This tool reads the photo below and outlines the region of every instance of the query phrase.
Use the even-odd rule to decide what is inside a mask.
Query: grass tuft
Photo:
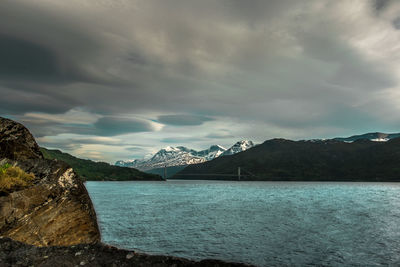
[[[30,173],[29,174],[25,172],[20,168],[15,166],[11,166],[10,164],[5,164],[0,166],[0,195],[8,194],[14,191],[22,189],[31,185],[35,177],[34,174]]]

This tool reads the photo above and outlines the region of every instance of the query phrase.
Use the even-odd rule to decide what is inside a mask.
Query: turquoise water
[[[165,254],[196,259],[212,258],[256,264],[260,266],[301,265],[317,264],[334,266],[353,265],[359,266],[384,265],[400,265],[400,184],[386,183],[330,183],[254,182],[178,181],[171,180],[166,182],[87,182],[86,186],[90,194],[96,210],[104,242],[128,249],[134,249],[154,254]]]

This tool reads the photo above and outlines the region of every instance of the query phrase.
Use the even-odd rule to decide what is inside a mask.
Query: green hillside
[[[95,162],[90,160],[86,160],[75,157],[67,153],[62,152],[59,150],[51,150],[44,148],[40,148],[43,155],[46,159],[55,159],[66,162],[68,164],[76,171],[83,181],[110,181],[151,180],[163,180],[160,175],[151,174],[142,172],[132,168],[114,166],[104,162]]]

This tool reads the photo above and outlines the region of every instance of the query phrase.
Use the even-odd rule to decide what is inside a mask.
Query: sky
[[[112,163],[120,159],[133,159],[147,156],[163,147],[181,145],[196,149],[204,149],[214,144],[229,147],[238,140],[247,139],[259,143],[275,137],[291,139],[327,138],[372,132],[400,132],[400,19],[400,1],[388,0],[216,0],[1,0],[0,8],[0,116],[11,118],[27,126],[41,146],[60,149],[79,157]]]

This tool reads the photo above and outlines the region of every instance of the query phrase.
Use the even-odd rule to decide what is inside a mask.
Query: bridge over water
[[[241,180],[245,180],[251,177],[255,178],[259,178],[258,176],[245,169],[242,167],[238,167],[237,169],[237,173],[235,174],[231,174],[211,173],[194,173],[176,174],[173,176],[184,177],[230,177],[235,178],[240,181]],[[167,175],[167,170],[165,166],[164,171],[164,179],[166,179]]]

